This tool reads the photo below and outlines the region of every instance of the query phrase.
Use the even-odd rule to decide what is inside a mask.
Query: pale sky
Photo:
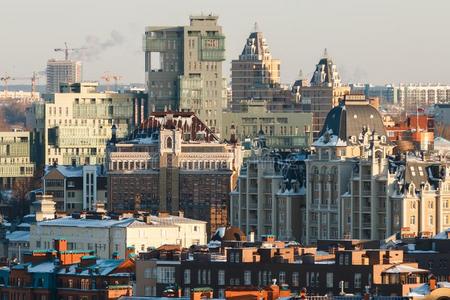
[[[223,66],[225,77],[229,77],[230,61],[236,58],[242,50],[246,38],[257,21],[260,31],[264,32],[273,56],[281,60],[282,82],[292,83],[301,68],[308,78],[326,47],[338,67],[344,82],[369,82],[378,84],[406,82],[431,82],[450,83],[450,0],[312,0],[308,1],[300,0],[126,0],[80,0],[72,1],[50,0],[0,0],[0,78],[6,73],[13,77],[29,77],[32,72],[44,70],[48,58],[62,58],[63,53],[54,53],[53,48],[63,47],[65,41],[72,47],[91,46],[89,61],[84,61],[84,80],[99,80],[105,71],[123,76],[122,83],[144,82],[144,62],[142,48],[142,38],[145,26],[154,25],[187,25],[190,14],[209,13],[217,14],[226,36],[226,60]]]

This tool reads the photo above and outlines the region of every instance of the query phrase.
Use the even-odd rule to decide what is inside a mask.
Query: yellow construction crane
[[[55,48],[54,51],[57,52],[64,52],[65,56],[65,60],[68,60],[69,58],[69,52],[77,52],[81,50],[88,49],[86,48],[68,48],[67,42],[65,42],[65,48]]]

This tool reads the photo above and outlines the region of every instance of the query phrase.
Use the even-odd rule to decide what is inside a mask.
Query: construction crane
[[[67,42],[65,42],[65,48],[55,48],[54,51],[57,52],[64,52],[65,56],[65,60],[68,60],[69,58],[69,52],[78,52],[78,51],[86,49],[87,48],[68,48]]]
[[[15,77],[10,79],[13,80],[31,80],[31,98],[34,98],[36,93],[36,83],[39,79],[36,72],[33,72],[31,77]]]
[[[106,83],[106,90],[109,90],[110,85],[108,84],[113,80],[114,82],[114,88],[117,93],[118,89],[118,82],[121,78],[122,80],[122,76],[113,74],[106,73],[101,77]]]
[[[0,77],[0,81],[2,81],[4,86],[4,92],[5,96],[7,95],[8,91],[8,81],[12,79],[11,77],[6,74],[2,77]]]

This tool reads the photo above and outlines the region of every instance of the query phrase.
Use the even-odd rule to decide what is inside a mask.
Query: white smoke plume
[[[80,60],[87,61],[91,61],[99,59],[102,53],[110,48],[118,46],[124,43],[125,39],[123,35],[119,32],[117,30],[113,30],[105,40],[99,37],[94,35],[90,35],[86,36],[85,41],[83,45],[81,50],[74,54],[74,58]]]

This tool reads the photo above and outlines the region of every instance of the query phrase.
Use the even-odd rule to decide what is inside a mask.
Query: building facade
[[[63,60],[49,59],[47,64],[46,74],[47,82],[46,93],[60,93],[60,84],[78,83],[82,81],[82,65],[81,61]]]
[[[166,244],[175,244],[184,247],[200,244],[206,244],[207,239],[206,232],[206,223],[181,216],[161,215],[157,216],[149,215],[136,218],[115,216],[109,217],[103,214],[92,213],[76,214],[72,216],[39,222],[32,224],[30,232],[30,250],[35,250],[52,248],[54,238],[69,238],[68,250],[80,250],[85,249],[93,251],[99,258],[106,259],[112,258],[114,254],[126,258],[127,247],[133,247],[137,253]]]
[[[349,100],[330,111],[318,140],[312,144],[317,152],[306,161],[308,182],[308,189],[306,206],[307,214],[305,222],[307,225],[306,242],[312,243],[320,239],[346,238],[380,240],[400,232],[405,231],[414,236],[431,236],[449,226],[448,185],[447,160],[427,152],[421,155],[401,154],[393,155],[394,145],[389,141],[379,112],[366,101]]]
[[[207,221],[210,226],[210,232],[214,232],[218,227],[226,225],[228,221],[229,193],[234,188],[238,172],[242,162],[240,146],[236,142],[225,143],[219,142],[218,137],[193,112],[156,112],[151,115],[131,137],[128,141],[123,141],[110,146],[107,163],[108,173],[108,208],[113,211],[141,210],[167,212],[176,213],[182,210],[187,217]]]
[[[115,126],[117,137],[126,137],[135,127],[133,116],[135,95],[129,93],[125,94],[110,92],[100,93],[96,91],[99,83],[79,83],[77,84],[63,85],[60,93],[44,95],[44,100],[34,104],[27,113],[27,127],[33,129],[37,145],[43,149],[42,157],[44,164],[50,165],[55,164],[67,165],[78,164],[103,164],[105,160],[105,151],[107,143],[111,139],[113,125]]]
[[[312,113],[281,111],[269,111],[267,102],[250,100],[248,101],[240,101],[240,111],[229,111],[223,112],[222,121],[222,132],[225,137],[229,137],[233,129],[239,141],[251,140],[257,138],[261,130],[265,133],[266,144],[269,148],[280,149],[288,149],[306,147],[311,143],[312,137],[310,133],[310,129],[312,124]]]
[[[235,290],[258,287],[262,288],[273,283],[274,279],[279,286],[287,285],[293,294],[300,294],[302,289],[306,288],[308,295],[337,295],[341,292],[340,281],[344,284],[344,292],[351,294],[364,294],[368,286],[370,293],[387,296],[406,296],[410,289],[427,282],[428,270],[418,268],[418,264],[413,262],[405,262],[403,251],[378,249],[368,250],[346,250],[336,246],[330,247],[329,252],[318,251],[314,248],[306,248],[298,246],[288,246],[283,242],[265,241],[253,246],[236,246],[219,253],[194,251],[187,253],[178,249],[158,249],[149,253],[142,253],[138,261],[139,269],[136,273],[137,296],[161,296],[169,289],[179,291],[186,296],[194,289],[201,287],[210,287],[214,292],[214,297],[223,298],[226,290]]]
[[[0,132],[0,189],[12,189],[16,181],[26,178],[30,178],[34,177],[35,165],[32,160],[31,145],[32,141],[30,132],[26,131],[13,131],[9,132]]]
[[[232,225],[242,229],[247,236],[254,235],[256,240],[261,240],[264,236],[273,235],[280,240],[302,240],[304,224],[300,224],[305,214],[305,199],[306,171],[304,161],[307,155],[303,153],[271,153],[266,149],[259,150],[246,160],[238,178],[236,190],[231,193],[231,201],[230,220]]]
[[[94,210],[97,204],[101,204],[105,205],[107,201],[107,180],[106,173],[103,166],[87,165],[82,166],[49,166],[46,171],[43,177],[43,192],[47,195],[52,195],[55,202],[57,211],[71,213],[76,211],[89,210]]]
[[[211,15],[203,16],[190,16],[190,25],[173,27],[161,26],[156,26],[147,27],[145,32],[144,41],[146,80],[148,88],[150,111],[161,111],[169,109],[195,112],[215,133],[219,132],[221,121],[221,111],[226,108],[226,82],[222,75],[222,63],[225,58],[225,38],[222,32],[222,28],[217,23],[219,17]]]

